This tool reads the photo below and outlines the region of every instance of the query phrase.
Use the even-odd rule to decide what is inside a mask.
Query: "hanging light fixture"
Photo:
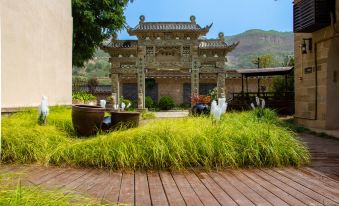
[[[305,38],[304,37],[303,42],[301,45],[301,50],[302,54],[307,54],[307,50],[312,51],[312,38]]]

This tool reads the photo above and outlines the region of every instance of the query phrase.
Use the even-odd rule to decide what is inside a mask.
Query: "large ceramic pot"
[[[125,127],[129,128],[136,127],[139,125],[140,113],[138,112],[125,112],[119,111],[121,112],[111,112],[111,126],[114,128],[122,126]]]
[[[96,134],[101,127],[101,126],[104,116],[105,109],[101,107],[97,106],[87,105],[73,105],[72,108],[72,118],[73,126],[78,136],[88,136]]]
[[[192,113],[193,115],[208,114],[209,112],[209,108],[207,104],[202,103],[198,103],[192,107]]]

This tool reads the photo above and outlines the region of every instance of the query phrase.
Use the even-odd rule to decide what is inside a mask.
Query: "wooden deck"
[[[179,172],[175,171],[136,171],[124,172],[95,169],[84,169],[49,167],[43,167],[35,165],[23,166],[0,165],[0,173],[15,172],[23,172],[23,182],[50,188],[59,188],[89,195],[108,203],[120,203],[130,205],[190,205],[194,206],[203,205],[209,206],[220,205],[234,206],[239,205],[321,205],[339,205],[339,140],[321,139],[321,138],[306,134],[300,136],[310,148],[313,158],[312,164],[308,167],[300,168],[269,168],[209,171],[209,172],[191,169]]]
[[[195,170],[189,170],[178,172],[165,171],[129,172],[122,172],[93,169],[83,169],[31,166],[23,166],[19,167],[11,166],[5,166],[0,171],[2,173],[12,171],[12,172],[19,171],[28,174],[24,181],[29,184],[39,185],[50,188],[61,188],[89,195],[109,203],[122,203],[132,205],[224,205],[339,205],[339,182],[328,177],[322,175],[310,168],[303,168],[299,169],[291,168],[249,169],[214,171],[207,172]]]
[[[309,148],[310,152],[312,156],[312,161],[310,167],[330,177],[339,181],[339,139],[334,139],[322,138],[309,134],[299,134],[300,138],[304,141]]]

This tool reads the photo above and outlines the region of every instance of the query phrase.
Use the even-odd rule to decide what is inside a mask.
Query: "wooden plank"
[[[175,182],[170,172],[166,171],[162,171],[160,172],[160,176],[165,192],[168,199],[169,205],[173,206],[177,206],[186,205],[186,204]]]
[[[64,187],[71,190],[74,190],[82,184],[87,181],[88,183],[88,179],[95,175],[98,171],[96,169],[92,169],[87,171],[86,172],[86,173],[75,180],[71,182],[67,183],[66,183]]]
[[[122,180],[120,189],[119,198],[118,202],[122,204],[127,204],[134,205],[134,172],[124,172],[122,176]]]
[[[160,177],[158,172],[150,171],[151,172],[147,172],[148,182],[149,180],[150,198],[151,196],[152,205],[169,205],[168,202]]]
[[[220,205],[218,201],[215,198],[210,192],[199,179],[193,172],[188,172],[184,173],[187,180],[204,205]]]
[[[32,184],[36,185],[36,181],[37,182],[45,176],[49,174],[53,168],[39,167],[37,169],[30,173],[26,180]]]
[[[333,178],[331,178],[325,175],[321,172],[319,172],[311,168],[305,167],[306,168],[301,168],[300,170],[309,175],[314,177],[318,177],[319,181],[320,180],[327,185],[328,185],[334,188],[339,188],[339,182],[337,181]]]
[[[109,189],[107,188],[107,184],[110,178],[110,171],[105,171],[101,171],[103,172],[97,176],[96,183],[86,191],[90,194],[98,199],[102,199],[103,194],[105,193],[105,189]]]
[[[305,205],[307,205],[295,198],[278,187],[267,181],[256,174],[251,170],[241,170],[242,173],[251,179],[258,184],[259,184],[267,190],[269,191],[281,199],[285,202],[290,205],[299,205],[297,206]]]
[[[194,191],[182,172],[171,172],[173,178],[181,194],[185,201],[186,205],[190,205],[194,206],[203,205],[199,198]]]
[[[288,206],[288,204],[276,196],[268,190],[263,187],[259,184],[255,182],[248,177],[242,173],[238,171],[231,171],[231,173],[245,184],[249,187],[255,191],[268,201],[274,205],[284,206]]]
[[[210,172],[209,174],[212,179],[235,201],[238,205],[254,205],[249,199],[240,192],[233,186],[224,178],[219,174],[215,172]]]
[[[77,169],[71,169],[73,170],[68,173],[65,173],[60,176],[61,180],[51,180],[49,184],[56,185],[60,188],[66,187],[65,186],[70,184],[83,176],[84,176],[92,170],[84,169],[81,170]]]
[[[266,180],[283,190],[292,196],[293,196],[298,199],[302,202],[308,205],[321,205],[320,203],[302,193],[295,189],[289,186],[283,182],[269,175],[258,169],[254,169],[254,172],[261,177]]]
[[[42,185],[40,184],[48,185],[50,181],[55,180],[53,179],[58,179],[59,176],[66,173],[70,171],[70,168],[59,168],[61,169],[56,169],[50,170],[49,174],[46,175],[39,180],[34,183],[37,185]]]
[[[121,185],[122,180],[122,176],[123,176],[121,172],[111,172],[109,181],[107,183],[108,187],[103,194],[102,199],[103,200],[112,202],[114,204],[118,202],[119,200],[119,196]]]
[[[256,191],[250,188],[245,184],[238,179],[231,173],[226,170],[218,173],[222,176],[230,183],[239,191],[244,195],[256,205],[260,205],[265,206],[271,205],[269,202],[256,193]],[[238,171],[234,171],[235,173]]]
[[[149,188],[147,174],[144,172],[136,171],[135,174],[135,204],[136,206],[147,205],[151,205],[150,190]]]
[[[221,205],[228,206],[237,206],[237,203],[217,184],[216,183],[207,173],[199,171],[195,171],[195,173],[200,180],[205,186],[213,195]]]
[[[282,182],[283,182],[291,187],[292,187],[302,193],[313,199],[322,204],[329,205],[333,205],[337,204],[335,202],[316,192],[308,188],[303,186],[303,185],[296,182],[278,173],[273,170],[269,169],[262,169],[262,171],[271,176],[274,177]]]
[[[99,176],[104,172],[101,170],[96,169],[92,175],[90,176],[85,180],[80,182],[81,183],[77,185],[74,189],[75,190],[83,192],[86,192],[97,183],[97,180]]]
[[[313,190],[322,195],[338,203],[339,203],[339,191],[337,192],[331,188],[325,186],[322,182],[315,179],[314,178],[305,176],[304,174],[293,169],[292,169],[275,168],[274,170],[282,175],[289,178],[298,183],[303,185],[308,188]]]

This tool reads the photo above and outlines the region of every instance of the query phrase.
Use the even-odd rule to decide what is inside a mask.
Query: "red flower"
[[[192,94],[194,95],[191,97],[191,101],[193,105],[200,103],[207,104],[209,104],[211,101],[211,96],[205,95]]]

